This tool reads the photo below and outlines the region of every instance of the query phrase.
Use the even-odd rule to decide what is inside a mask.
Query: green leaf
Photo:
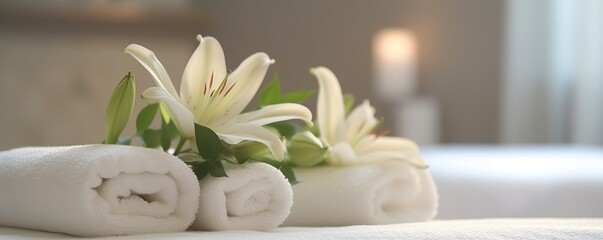
[[[160,130],[150,129],[144,129],[140,135],[139,135],[145,147],[150,148],[155,148],[161,145],[161,139],[160,141],[161,135]]]
[[[278,103],[278,102],[280,98],[280,76],[276,72],[273,78],[273,79],[268,86],[264,89],[260,95],[260,100],[259,98],[260,106],[264,106],[273,104]]]
[[[345,93],[343,97],[345,113],[346,115],[350,112],[353,107],[355,102],[355,98],[352,94],[348,93]]]
[[[198,180],[200,180],[206,176],[209,172],[208,162],[202,162],[200,163],[195,163],[190,165]]]
[[[189,164],[205,162],[205,161],[201,156],[196,153],[192,152],[185,152],[187,153],[182,153],[178,155],[178,158],[182,160],[184,163]]]
[[[220,154],[223,150],[223,146],[221,140],[214,131],[209,128],[195,123],[195,135],[197,148],[200,154],[204,159],[211,160],[216,160]]]
[[[160,137],[161,145],[163,150],[166,151],[170,148],[172,141],[172,137],[170,133],[170,130],[167,123],[166,122],[162,120],[162,125],[160,131]]]
[[[233,164],[241,164],[245,162],[245,161],[242,162],[239,160],[233,155],[229,155],[221,154],[219,158],[220,161],[224,161]]]
[[[119,83],[113,93],[106,111],[105,122],[106,132],[105,143],[110,144],[116,144],[119,136],[127,124],[131,116],[135,100],[135,83],[133,75],[129,72]]]
[[[238,164],[243,164],[249,161],[250,160],[252,159],[249,158],[236,158]]]
[[[209,170],[210,175],[214,177],[227,177],[224,167],[221,161],[215,161],[217,162],[210,163],[208,164]]]
[[[186,163],[190,165],[198,180],[200,180],[208,175],[208,174],[214,177],[227,177],[223,164],[219,161],[212,162],[208,161],[189,161],[191,162]]]
[[[138,133],[142,132],[144,129],[148,128],[153,121],[159,107],[159,103],[154,103],[156,104],[152,104],[148,105],[141,110],[138,115],[136,121],[136,128]]]
[[[280,77],[277,72],[271,82],[261,93],[259,101],[261,106],[283,103],[302,103],[317,92],[316,90],[307,90],[285,93],[281,93]]]
[[[291,166],[287,163],[282,163],[279,169],[288,180],[291,185],[295,185],[295,184],[299,183]]]
[[[263,162],[273,166],[274,167],[278,169],[280,169],[280,168],[283,163],[283,162],[272,159],[252,159],[258,162]]]
[[[178,130],[173,121],[169,121],[171,122],[167,123],[167,129],[170,135],[171,139],[174,139],[180,137],[179,131]]]
[[[305,102],[310,97],[314,95],[318,91],[314,90],[303,90],[301,91],[291,92],[281,95],[279,100],[278,103],[296,103],[300,104]]]

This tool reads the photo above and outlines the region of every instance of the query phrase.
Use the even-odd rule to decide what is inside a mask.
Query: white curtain
[[[542,1],[508,0],[506,45],[501,122],[501,142],[506,143],[558,143],[603,144],[603,0],[562,0]]]

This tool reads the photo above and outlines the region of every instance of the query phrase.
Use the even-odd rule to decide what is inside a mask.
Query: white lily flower
[[[159,102],[163,104],[183,137],[191,139],[195,136],[194,122],[212,129],[224,141],[230,144],[236,144],[246,140],[259,142],[267,146],[275,157],[280,160],[284,154],[284,146],[278,135],[262,127],[266,124],[293,119],[300,119],[311,125],[311,112],[304,106],[297,104],[278,104],[267,106],[253,112],[241,113],[253,97],[262,83],[268,67],[275,62],[266,54],[261,52],[252,55],[246,59],[231,73],[227,74],[224,54],[221,46],[215,38],[198,35],[197,39],[200,43],[185,67],[180,88],[180,96],[176,91],[168,74],[153,52],[146,48],[136,44],[131,44],[125,49],[126,53],[131,55],[147,69],[153,78],[157,86],[144,90],[142,97],[152,103]]]
[[[334,165],[341,165],[360,164],[382,160],[404,160],[418,167],[426,167],[425,163],[420,159],[418,146],[413,142],[405,138],[382,136],[378,136],[372,133],[379,126],[380,121],[374,117],[375,110],[367,100],[355,108],[346,116],[341,88],[336,76],[327,67],[317,67],[309,71],[316,76],[319,84],[319,89],[317,107],[317,122],[321,138],[331,147],[327,162]]]

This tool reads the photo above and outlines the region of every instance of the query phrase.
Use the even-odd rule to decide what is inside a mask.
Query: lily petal
[[[415,166],[422,168],[426,168],[427,164],[420,158],[419,147],[412,141],[404,138],[396,137],[382,136],[374,139],[372,142],[364,144],[358,145],[355,150],[359,156],[359,161],[373,161],[376,159],[399,159],[404,160]]]
[[[345,126],[346,141],[353,144],[355,146],[359,140],[363,138],[372,131],[376,127],[379,122],[374,116],[375,112],[375,108],[371,106],[367,99],[362,104],[353,109],[346,119]]]
[[[258,110],[244,113],[237,116],[230,121],[231,122],[253,124],[251,125],[261,126],[272,123],[277,122],[295,119],[299,119],[305,122],[309,126],[313,126],[312,119],[312,114],[310,110],[304,106],[299,104],[287,103],[283,103],[281,104],[277,104],[265,106]]]
[[[346,165],[353,164],[357,163],[357,158],[356,153],[355,153],[353,148],[347,143],[343,142],[339,142],[330,148],[329,156],[327,158],[327,162],[332,165]]]
[[[279,161],[283,159],[285,149],[284,145],[277,135],[270,131],[262,127],[254,125],[248,124],[233,124],[235,125],[230,125],[226,128],[220,129],[216,131],[218,135],[221,139],[227,143],[231,144],[235,144],[239,143],[243,141],[253,141],[261,143],[267,146],[275,158]]]
[[[345,116],[343,98],[341,88],[335,75],[328,68],[322,67],[318,67],[310,70],[311,73],[316,76],[319,84],[319,89],[317,107],[317,120],[320,133],[322,138],[326,140],[330,144],[334,144],[339,141],[343,140],[344,135],[340,133],[343,128],[342,124]]]
[[[241,63],[228,77],[228,84],[224,87],[232,91],[226,93],[222,101],[212,112],[219,115],[217,125],[223,124],[241,113],[255,95],[259,88],[264,78],[268,68],[274,62],[266,53],[260,52],[250,56]]]
[[[224,52],[219,42],[214,37],[203,37],[198,34],[197,39],[200,43],[186,65],[182,78],[180,89],[181,99],[188,107],[192,111],[197,115],[201,114],[203,101],[207,101],[207,97],[211,91],[216,89],[224,79],[226,75],[226,66]],[[213,76],[213,83],[210,82]]]
[[[147,100],[151,103],[155,103],[159,102],[164,104],[165,108],[169,113],[170,116],[183,137],[188,138],[193,138],[195,133],[194,126],[194,117],[190,111],[183,105],[178,101],[169,95],[163,88],[155,87],[151,87],[144,91],[142,94],[143,99]]]
[[[133,57],[151,74],[157,86],[162,88],[166,90],[173,98],[178,99],[178,95],[167,72],[161,63],[152,51],[140,45],[136,44],[129,44],[124,51],[124,52],[131,55]]]
[[[415,153],[419,153],[419,148],[416,143],[408,139],[398,137],[382,136],[375,139],[375,140],[370,143],[358,145],[356,148],[356,152],[360,154],[365,154],[370,152],[387,151],[411,152]]]

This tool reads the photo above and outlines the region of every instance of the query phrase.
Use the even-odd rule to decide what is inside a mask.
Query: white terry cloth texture
[[[213,231],[236,230],[254,230],[265,231],[278,227],[287,217],[293,204],[293,199],[291,186],[283,174],[277,169],[267,164],[259,162],[253,162],[240,165],[224,164],[228,177],[217,177],[206,176],[199,182],[201,195],[199,203],[199,209],[196,220],[191,227],[192,230],[208,230]]]
[[[93,238],[97,240],[161,240],[165,239],[176,240],[230,240],[235,239],[258,240],[274,240],[278,239],[299,240],[306,240],[327,239],[331,240],[368,239],[380,239],[387,240],[402,239],[425,240],[459,239],[468,240],[543,240],[598,240],[603,239],[603,219],[538,219],[513,218],[507,219],[440,220],[417,223],[407,223],[387,225],[362,225],[342,227],[321,227],[317,228],[299,227],[281,227],[268,232],[248,231],[194,232],[184,232],[101,238]],[[0,239],[18,240],[25,239],[74,239],[75,237],[60,234],[20,229],[0,227]]]
[[[293,186],[294,198],[294,205],[288,218],[283,226],[337,226],[383,224],[426,221],[434,218],[437,214],[438,198],[436,187],[428,170],[418,169],[404,162],[398,161],[383,161],[370,164],[351,166],[326,166],[310,168],[295,168],[295,173],[300,183]]]
[[[183,231],[192,223],[195,217],[199,195],[198,181],[191,169],[177,158],[169,154],[156,150],[137,147],[113,145],[86,145],[62,147],[29,147],[0,152],[0,226],[27,228],[89,237],[174,232]]]

